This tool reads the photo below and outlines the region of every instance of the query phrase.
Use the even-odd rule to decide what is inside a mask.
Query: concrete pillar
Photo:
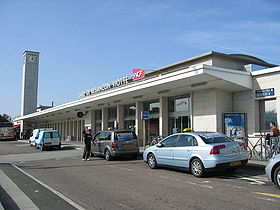
[[[77,122],[77,141],[81,141],[80,136],[81,136],[80,132],[81,134],[81,122],[79,119]]]
[[[124,105],[118,105],[117,108],[117,117],[118,129],[124,129]]]
[[[91,111],[91,126],[92,134],[94,135],[96,132],[96,127],[95,122],[96,118],[95,115],[95,111],[93,111],[95,110]]]
[[[102,124],[101,122],[102,126],[101,124],[101,129],[104,130],[108,129],[108,108],[102,108]]]
[[[74,135],[73,135],[76,140],[77,142],[78,140],[77,136],[78,138],[77,131],[77,121],[74,121],[73,124],[74,131]]]
[[[159,135],[162,136],[168,136],[168,112],[169,114],[168,109],[168,98],[166,97],[162,97],[161,95],[160,100],[160,107],[159,124]]]
[[[135,131],[138,137],[140,145],[143,145],[144,143],[144,138],[143,140],[144,135],[143,130],[143,120],[141,118],[141,110],[142,112],[144,108],[143,103],[142,101],[138,101],[137,103],[136,101],[136,108],[135,125],[136,127]]]

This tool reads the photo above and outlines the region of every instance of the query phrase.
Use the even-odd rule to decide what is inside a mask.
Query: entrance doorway
[[[182,132],[182,131],[184,128],[188,128],[192,127],[190,125],[190,120],[189,116],[180,116],[176,117],[169,117],[169,134],[172,134]]]

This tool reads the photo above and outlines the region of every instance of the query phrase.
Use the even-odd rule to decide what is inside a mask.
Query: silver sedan
[[[266,175],[269,181],[274,182],[274,183],[280,190],[280,154],[276,155],[270,159],[265,168]]]

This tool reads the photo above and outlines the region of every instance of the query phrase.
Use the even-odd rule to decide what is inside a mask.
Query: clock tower
[[[27,115],[28,114],[33,113],[36,111],[37,103],[38,81],[38,77],[39,57],[39,52],[27,51],[26,50],[23,54],[23,64],[22,85],[22,91],[21,112],[21,116]]]

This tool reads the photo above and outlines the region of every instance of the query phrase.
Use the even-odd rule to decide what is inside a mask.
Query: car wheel
[[[150,153],[147,158],[147,162],[149,167],[152,169],[158,168],[157,167],[157,162],[155,156],[151,153]]]
[[[112,158],[109,150],[107,148],[105,151],[105,159],[108,161],[110,161]]]
[[[280,166],[278,166],[274,172],[273,177],[275,179],[273,179],[276,186],[280,189]]]
[[[61,150],[61,144],[58,144],[60,145],[56,148],[59,150]]]
[[[196,158],[192,160],[191,163],[191,173],[196,177],[203,177],[205,173],[205,169],[203,164],[201,160],[197,158]]]

